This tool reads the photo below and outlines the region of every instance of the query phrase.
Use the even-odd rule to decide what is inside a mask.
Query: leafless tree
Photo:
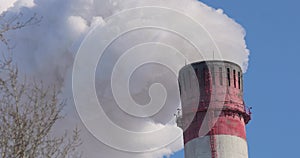
[[[55,86],[46,86],[41,82],[36,82],[28,81],[20,75],[17,67],[10,56],[3,55],[0,59],[0,158],[52,158],[81,157],[81,153],[76,151],[82,142],[79,136],[79,131],[77,128],[73,130],[73,134],[69,136],[68,132],[61,136],[60,137],[53,134],[53,129],[56,123],[64,118],[61,112],[63,108],[66,104],[64,100],[60,99],[59,94]],[[13,19],[5,25],[0,25],[0,40],[6,45],[8,44],[4,34],[6,32],[24,27],[30,24],[34,21],[35,17],[32,18],[24,22],[17,22],[18,19]],[[0,20],[3,19],[3,15],[1,15]]]
[[[5,12],[1,14],[0,15],[0,41],[4,43],[7,46],[9,46],[9,39],[5,38],[5,35],[4,35],[6,32],[15,30],[28,26],[37,24],[41,21],[42,17],[37,15],[36,13],[34,14],[29,18],[24,20],[20,20],[24,15],[21,13],[14,15],[8,16],[6,12]]]

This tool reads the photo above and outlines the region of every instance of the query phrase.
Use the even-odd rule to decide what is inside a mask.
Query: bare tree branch
[[[24,17],[23,13],[20,13],[16,15],[10,16],[7,15],[7,12],[3,12],[5,13],[0,14],[0,41],[4,43],[10,50],[11,48],[9,45],[9,39],[8,39],[3,35],[7,32],[23,28],[24,27],[25,27],[38,24],[43,19],[35,13],[30,17],[28,19],[22,20],[23,16]]]
[[[68,138],[67,132],[61,137],[52,137],[51,132],[55,124],[58,121],[64,118],[61,114],[62,109],[67,103],[58,99],[58,93],[55,87],[44,87],[43,83],[34,83],[20,82],[19,78],[18,69],[10,63],[6,63],[5,66],[0,69],[1,74],[0,77],[0,153],[2,158],[14,157],[15,158],[32,158],[47,157],[51,158],[53,157],[62,158],[80,156],[80,153],[76,153],[75,149],[79,147],[82,143],[79,137],[79,129],[75,129],[71,138]]]
[[[66,130],[64,135],[60,137],[54,136],[52,132],[55,124],[65,118],[61,113],[67,101],[59,99],[59,94],[55,86],[46,86],[41,82],[27,82],[26,77],[25,79],[21,79],[18,68],[12,61],[12,57],[9,53],[8,57],[4,53],[0,59],[0,158],[54,158],[81,157],[81,153],[77,153],[76,149],[80,146],[82,142],[79,136],[80,131],[76,128],[70,136]],[[0,17],[0,39],[10,50],[8,41],[4,36],[6,32],[22,28],[26,26],[38,23],[40,19],[36,14],[27,20],[23,21],[19,21],[24,14],[20,14],[14,17],[7,18],[5,14],[1,14]]]

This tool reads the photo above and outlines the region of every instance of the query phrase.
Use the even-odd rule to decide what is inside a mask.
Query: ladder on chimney
[[[215,132],[214,122],[213,117],[214,119],[214,112],[212,112],[214,111],[210,112],[211,115],[210,119],[211,118],[210,122],[211,124],[212,130],[211,128],[210,135],[210,142],[211,152],[212,158],[216,158],[218,157],[217,155],[217,151],[216,147],[217,148]]]

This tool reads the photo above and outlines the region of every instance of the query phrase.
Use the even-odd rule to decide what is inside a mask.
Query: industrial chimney
[[[246,138],[245,125],[250,121],[251,117],[250,109],[246,108],[243,98],[243,77],[241,68],[237,64],[226,61],[205,61],[201,62],[193,63],[182,68],[179,73],[179,83],[182,106],[181,113],[177,120],[178,125],[184,130],[184,142],[185,158],[248,158],[248,150]]]

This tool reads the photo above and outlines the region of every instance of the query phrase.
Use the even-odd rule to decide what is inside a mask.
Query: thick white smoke
[[[14,57],[18,65],[27,75],[31,75],[46,82],[59,84],[66,98],[71,98],[72,95],[71,82],[71,74],[74,58],[82,40],[92,27],[100,24],[105,26],[106,18],[125,9],[144,6],[161,6],[176,9],[194,18],[202,24],[212,36],[222,53],[222,59],[232,61],[239,64],[245,72],[247,68],[249,52],[244,39],[245,35],[244,29],[233,20],[226,16],[221,9],[216,10],[196,0],[81,0],[6,0],[0,4],[0,13],[6,11],[8,18],[22,12],[24,15],[21,20],[25,20],[35,13],[43,18],[39,24],[6,33],[6,37],[10,39],[13,46]],[[108,48],[105,61],[98,65],[96,86],[99,94],[99,99],[103,101],[104,108],[110,118],[120,126],[135,131],[147,131],[158,128],[167,127],[170,133],[177,129],[173,121],[169,122],[179,105],[179,99],[176,85],[177,81],[174,75],[174,79],[164,78],[164,75],[172,76],[172,73],[155,65],[150,65],[147,67],[138,69],[131,79],[137,82],[132,82],[131,90],[133,94],[133,98],[142,105],[149,101],[148,92],[149,85],[158,81],[167,87],[169,97],[166,103],[166,106],[159,115],[148,119],[138,119],[126,116],[121,110],[117,108],[111,96],[111,92],[107,90],[107,86],[110,82],[110,75],[102,75],[108,74],[113,65],[110,65],[111,61],[115,61],[125,50],[135,45],[135,41],[153,41],[167,43],[170,45],[181,45],[181,51],[190,50],[192,49],[178,37],[166,32],[158,32],[154,30],[145,30],[142,32],[136,32],[118,40],[115,45]],[[164,155],[168,155],[182,148],[182,138],[162,149],[157,151],[145,153],[128,153],[112,149],[98,141],[84,128],[77,115],[72,99],[70,99],[69,104],[65,111],[69,115],[65,121],[60,123],[57,128],[66,127],[68,124],[72,129],[74,125],[79,124],[83,129],[81,134],[84,139],[84,144],[82,148],[86,157],[128,157],[132,158],[151,157],[161,157]],[[160,137],[151,138],[145,138],[145,142],[138,142],[145,146],[168,136],[168,132]],[[207,56],[212,57],[212,52],[207,48]],[[159,72],[155,76],[153,72]],[[130,140],[123,138],[125,142]],[[2,46],[1,50],[6,49]],[[201,59],[195,58],[195,61]]]

